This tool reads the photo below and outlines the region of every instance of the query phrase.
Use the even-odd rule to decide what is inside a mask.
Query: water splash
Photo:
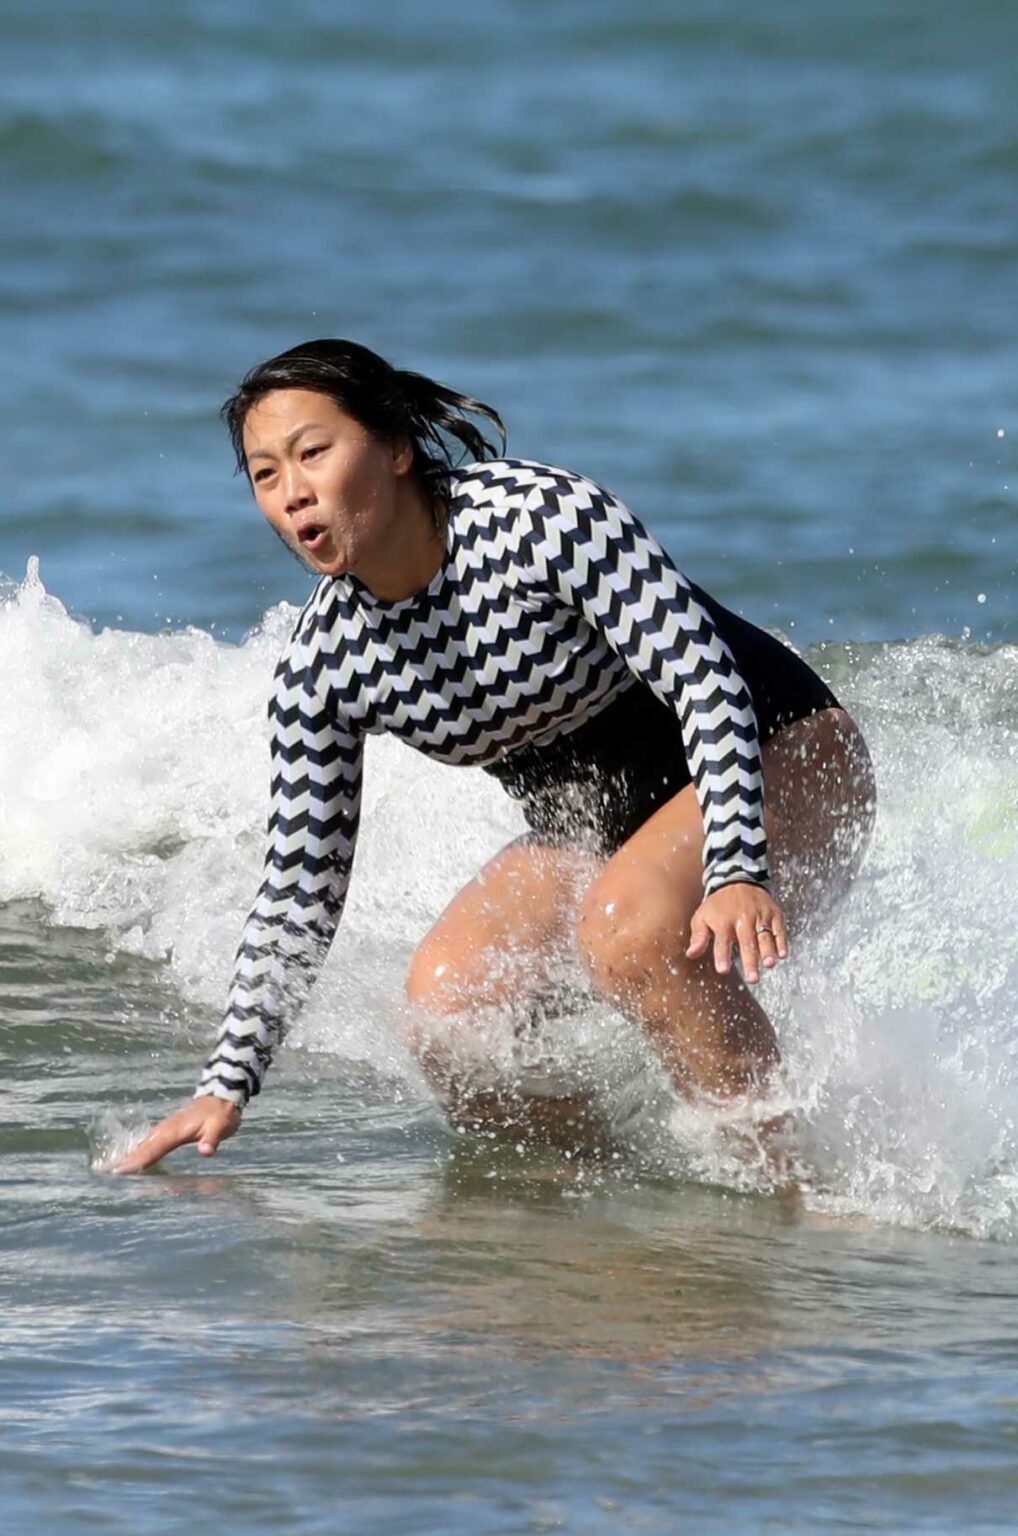
[[[864,872],[831,926],[798,945],[794,962],[763,981],[760,995],[777,1025],[785,1057],[783,1085],[774,1105],[795,1115],[800,1159],[810,1170],[809,1202],[835,1214],[859,1211],[877,1220],[1018,1240],[1018,980],[1012,915],[1018,906],[1018,653],[933,638],[865,648],[831,645],[809,655],[859,721],[872,748],[881,796],[877,828]],[[21,584],[0,579],[0,660],[9,700],[0,731],[0,900],[42,897],[54,923],[101,928],[112,948],[163,961],[183,996],[218,1012],[241,928],[260,876],[268,781],[266,705],[274,664],[296,614],[281,604],[237,647],[195,629],[156,635],[108,629],[96,634],[46,592],[34,561]],[[384,738],[368,742],[363,833],[347,913],[322,978],[292,1043],[395,1072],[412,1072],[398,1038],[403,971],[415,941],[463,882],[522,828],[518,811],[486,776],[437,765]],[[489,1062],[509,1069],[583,1073],[605,1096],[607,1111],[644,1165],[742,1188],[760,1179],[751,1158],[735,1156],[718,1116],[679,1105],[639,1035],[593,1003],[548,1024],[546,1061],[519,1063],[508,1025],[492,1022]]]
[[[99,1174],[109,1174],[114,1172],[117,1165],[137,1143],[153,1129],[151,1121],[138,1115],[109,1109],[105,1109],[94,1116],[88,1127],[89,1155],[88,1165],[91,1172]]]

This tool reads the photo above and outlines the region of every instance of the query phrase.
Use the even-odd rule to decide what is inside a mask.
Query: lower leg
[[[765,1089],[781,1058],[775,1032],[766,1013],[735,970],[719,976],[708,955],[693,963],[683,962],[666,987],[646,1001],[647,1027],[666,1060],[674,1061],[676,1074],[684,1064],[689,1089],[724,1097]]]
[[[510,1021],[519,1037],[561,988],[558,971],[580,891],[596,872],[596,863],[588,854],[516,844],[503,851],[456,897],[414,953],[407,981],[407,995],[414,1008],[407,1027],[408,1043],[452,1124],[463,1131],[515,1142],[537,1142],[566,1149],[603,1149],[603,1132],[588,1095],[547,1096],[522,1092],[508,1073],[499,1074],[493,1049],[484,1048],[487,1030],[503,1031]]]
[[[477,1041],[483,1039],[484,1017],[467,1009],[448,1016],[420,1011],[414,1019],[411,1043],[419,1065],[451,1124],[460,1131],[514,1143],[541,1144],[572,1150],[603,1150],[606,1144],[603,1125],[590,1093],[548,1095],[527,1092],[511,1070],[500,1070],[488,1059],[478,1059]]]
[[[629,1017],[645,1028],[679,1089],[688,1096],[704,1094],[723,1098],[764,1088],[781,1058],[771,1021],[736,971],[716,973],[710,954],[692,962],[679,952],[669,957],[658,944],[620,954],[617,941],[611,946],[617,958],[601,953],[590,966],[599,990]]]
[[[599,1153],[610,1149],[610,1139],[605,1124],[590,1095],[547,1097],[523,1093],[508,1087],[498,1090],[483,1091],[464,1087],[453,1078],[446,1080],[443,1106],[451,1124],[460,1131],[514,1144],[549,1146],[572,1153]]]

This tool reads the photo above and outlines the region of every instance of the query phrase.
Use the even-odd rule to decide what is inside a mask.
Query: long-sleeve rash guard
[[[450,764],[490,765],[518,747],[546,744],[602,711],[635,677],[675,710],[704,824],[704,893],[735,881],[763,884],[767,878],[760,752],[752,700],[727,647],[681,573],[632,513],[609,492],[579,475],[526,460],[504,459],[461,466],[448,480],[447,557],[427,588],[398,603],[379,600],[355,577],[322,578],[309,596],[277,667],[271,701],[271,799],[263,880],[241,938],[222,1028],[197,1090],[244,1105],[257,1092],[276,1046],[303,1004],[326,955],[343,909],[356,843],[365,734],[390,732],[426,754]]]

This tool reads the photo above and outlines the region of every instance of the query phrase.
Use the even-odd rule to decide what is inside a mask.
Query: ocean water
[[[1016,621],[1018,10],[1000,0],[950,8],[907,0],[840,5],[498,0],[479,7],[201,1],[147,11],[113,0],[0,3],[5,63],[0,119],[6,214],[0,234],[0,392],[8,457],[0,540],[0,1276],[0,1522],[6,1532],[183,1532],[200,1519],[251,1532],[1011,1531],[1018,1485],[1018,625]],[[617,1147],[601,1160],[490,1144],[451,1133],[401,1044],[401,978],[414,944],[459,885],[520,829],[516,811],[487,777],[436,766],[384,739],[369,742],[364,832],[348,911],[318,988],[238,1136],[210,1163],[185,1150],[148,1178],[111,1179],[103,1159],[186,1097],[219,1017],[238,934],[259,877],[267,788],[265,704],[275,660],[310,580],[263,526],[231,462],[217,407],[250,364],[301,338],[345,334],[493,403],[508,421],[511,451],[586,471],[619,492],[708,591],[801,648],[862,725],[879,774],[879,821],[864,872],[839,914],[760,987],[786,1057],[779,1100],[795,1117],[805,1184],[797,1197],[775,1193],[713,1115],[680,1104],[634,1028],[594,1003],[546,1026],[547,1050],[599,1092]]]

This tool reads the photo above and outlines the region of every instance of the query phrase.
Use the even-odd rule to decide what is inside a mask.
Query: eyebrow
[[[316,422],[310,422],[299,427],[289,434],[284,441],[284,447],[288,447],[300,436],[305,432],[313,429],[322,430],[328,430],[324,425]],[[260,457],[275,457],[269,450],[256,450],[246,456],[248,461]]]

